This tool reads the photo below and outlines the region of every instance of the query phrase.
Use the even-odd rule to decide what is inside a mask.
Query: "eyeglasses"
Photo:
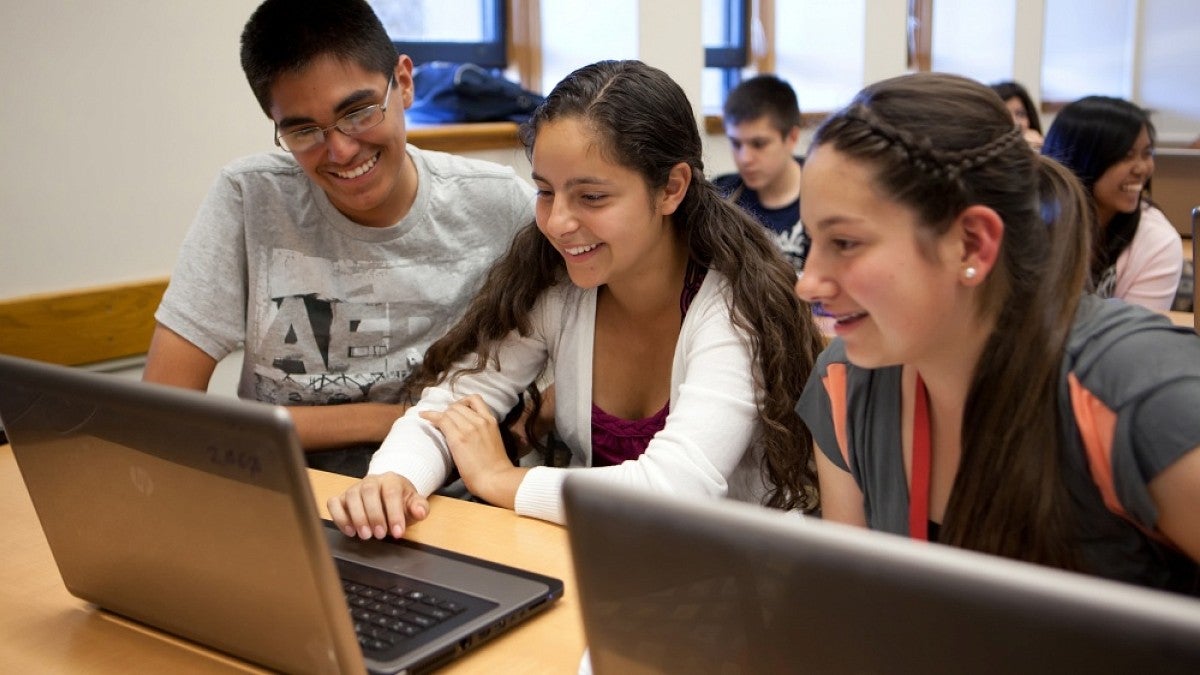
[[[309,126],[285,133],[276,132],[275,142],[278,147],[293,153],[301,153],[312,149],[326,142],[326,133],[334,128],[348,136],[355,136],[377,126],[384,120],[389,101],[393,78],[389,80],[382,103],[367,106],[344,115],[333,124],[326,127]]]

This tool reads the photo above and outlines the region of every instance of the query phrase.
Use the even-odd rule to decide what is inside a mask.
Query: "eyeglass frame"
[[[395,78],[389,77],[388,84],[382,102],[366,106],[347,113],[336,120],[333,124],[323,127],[304,127],[283,134],[276,123],[275,146],[292,153],[306,152],[326,143],[328,137],[327,132],[335,128],[348,137],[353,137],[378,126],[384,121],[390,102],[390,94]],[[371,125],[352,132],[342,129],[341,126],[349,117],[357,116],[376,109],[381,113],[378,121]],[[311,130],[320,133],[320,139],[310,145],[299,150],[293,149],[283,141],[283,137],[302,132],[307,132]]]

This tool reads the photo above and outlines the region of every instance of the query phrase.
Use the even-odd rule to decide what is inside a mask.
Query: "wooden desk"
[[[0,624],[0,672],[75,673],[126,673],[130,671],[184,673],[261,672],[255,667],[108,614],[70,595],[63,585],[8,444],[0,446]],[[410,530],[411,539],[557,577],[565,582],[565,596],[549,609],[445,667],[445,673],[575,673],[585,646],[566,533],[560,526],[518,516],[507,510],[451,499],[434,497],[430,517]],[[346,476],[309,471],[321,514],[327,518],[324,502],[354,480]]]
[[[1170,319],[1174,325],[1190,328],[1196,328],[1200,330],[1195,324],[1195,314],[1191,312],[1182,312],[1170,311],[1165,313]]]

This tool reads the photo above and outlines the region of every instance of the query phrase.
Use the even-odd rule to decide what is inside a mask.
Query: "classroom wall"
[[[0,7],[0,140],[3,159],[0,168],[0,298],[149,278],[169,273],[184,230],[220,166],[233,157],[272,147],[272,129],[250,94],[238,66],[238,33],[258,0],[220,0],[213,2],[171,2],[62,0],[6,1]]]
[[[4,159],[0,172],[0,299],[162,277],[170,274],[179,245],[197,207],[220,167],[235,157],[272,148],[271,127],[250,94],[238,64],[239,31],[259,0],[216,0],[212,2],[145,2],[141,0],[42,0],[31,2],[6,1],[0,5],[0,146]],[[651,24],[673,12],[695,24],[695,0],[639,0],[639,54],[679,78],[696,101],[698,57],[684,58],[683,40]],[[903,72],[904,0],[866,0],[864,82]],[[1170,109],[1186,112],[1198,106],[1195,68],[1183,73],[1185,87],[1145,86],[1146,94],[1184,100]],[[1142,62],[1146,66],[1188,58],[1180,52],[1190,41],[1173,38],[1145,41],[1153,50]],[[1144,21],[1147,31],[1163,25],[1170,10],[1196,16],[1191,0],[1153,0]],[[706,137],[705,168],[713,174],[734,170],[724,137]],[[468,154],[512,165],[525,177],[530,169],[521,151],[513,149]],[[1017,0],[1021,7],[1035,0]]]
[[[220,167],[235,157],[273,148],[272,127],[254,101],[238,64],[238,41],[242,26],[260,0],[218,0],[214,2],[146,2],[139,0],[42,0],[0,3],[0,145],[4,159],[0,168],[0,299],[168,276],[185,231]],[[479,151],[470,155],[515,166],[527,178],[529,170],[522,150]],[[729,162],[724,146],[717,157]]]

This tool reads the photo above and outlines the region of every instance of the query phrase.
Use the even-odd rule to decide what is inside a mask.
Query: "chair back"
[[[0,353],[63,365],[77,366],[146,355],[156,323],[154,315],[168,283],[166,277],[149,280],[13,298],[0,298]]]
[[[1200,258],[1200,206],[1194,206],[1191,211],[1191,236],[1192,258],[1193,270]],[[1193,303],[1192,308],[1194,319],[1194,326],[1197,332],[1200,333],[1200,286],[1194,278],[1193,283]]]

